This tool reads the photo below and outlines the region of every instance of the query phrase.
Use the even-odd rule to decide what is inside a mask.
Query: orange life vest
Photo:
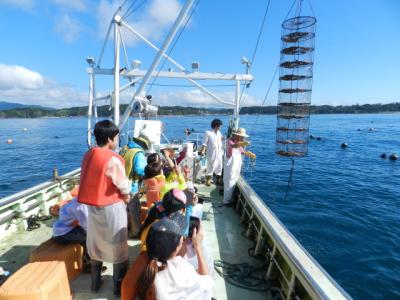
[[[88,151],[85,155],[82,163],[79,189],[78,202],[94,206],[105,206],[122,201],[122,196],[119,190],[113,183],[111,179],[105,175],[109,161],[114,156],[118,158],[124,166],[125,164],[123,158],[109,149],[106,149],[97,147]]]

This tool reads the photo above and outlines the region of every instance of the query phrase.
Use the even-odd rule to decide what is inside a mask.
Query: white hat
[[[237,130],[233,132],[233,135],[241,136],[242,137],[249,137],[246,133],[246,132],[245,128],[238,128]]]

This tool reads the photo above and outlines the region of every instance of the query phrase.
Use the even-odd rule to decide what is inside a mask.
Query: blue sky
[[[101,0],[0,0],[0,101],[40,104],[55,107],[67,107],[87,104],[88,80],[85,57],[90,56],[98,57],[103,40],[104,31],[116,6],[123,1]],[[384,103],[400,101],[399,77],[400,63],[398,56],[400,52],[400,0],[338,0],[332,1],[310,0],[318,20],[316,41],[314,79],[312,103],[338,105],[373,103]],[[240,62],[242,56],[251,57],[266,6],[268,1],[219,1],[201,0],[192,18],[172,52],[171,56],[189,70],[191,61],[200,61],[200,71],[238,73],[245,72]],[[271,0],[266,22],[252,70],[255,79],[250,89],[245,90],[245,105],[261,104],[279,59],[281,24],[293,1],[285,0]],[[176,0],[148,0],[126,20],[158,46],[161,42],[183,2]],[[191,87],[178,88],[153,86],[151,92],[155,103],[160,105],[175,104],[205,106],[212,106],[212,102],[208,97]],[[154,51],[126,34],[129,60],[141,59],[143,69],[149,67]],[[225,100],[233,100],[233,87],[217,87],[212,90]],[[98,80],[97,88],[100,94],[107,94],[112,87],[112,78]],[[266,104],[276,104],[278,93],[278,83],[275,79]],[[112,62],[112,47],[110,43],[105,56],[105,66],[111,67]],[[174,81],[157,80],[159,84],[178,83]],[[124,102],[129,101],[129,92],[121,96]],[[308,2],[304,0],[305,11],[310,12]],[[167,62],[164,69],[171,67]]]

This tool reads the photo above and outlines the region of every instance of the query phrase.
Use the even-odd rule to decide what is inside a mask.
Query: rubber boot
[[[91,286],[91,290],[95,292],[99,291],[100,288],[103,282],[102,275],[101,277],[102,267],[103,263],[99,261],[92,260],[91,263],[91,279],[92,281]]]
[[[113,277],[114,287],[114,291],[113,291],[115,296],[120,296],[121,294],[121,284],[124,277],[127,271],[128,267],[128,261],[126,261],[121,263],[115,264],[113,264]]]
[[[211,184],[211,176],[207,176],[206,179],[206,183],[205,184],[206,186],[210,186]]]
[[[220,187],[222,186],[223,188],[223,179],[221,175],[216,175],[216,185]]]

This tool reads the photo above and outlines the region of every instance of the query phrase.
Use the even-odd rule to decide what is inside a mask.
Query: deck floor
[[[241,235],[243,228],[239,223],[239,217],[232,208],[226,207],[219,207],[222,203],[222,198],[219,194],[215,186],[207,187],[203,185],[197,185],[199,196],[205,199],[203,217],[204,243],[214,260],[223,260],[230,263],[241,263],[246,262],[252,265],[258,265],[261,263],[248,256],[247,251],[252,246],[252,242],[248,240]],[[0,241],[0,266],[13,273],[28,262],[30,252],[37,246],[48,239],[52,234],[51,221],[42,224],[41,228],[28,232],[18,232]],[[104,282],[101,289],[97,294],[90,291],[90,274],[81,274],[77,279],[72,282],[71,287],[75,299],[118,299],[113,295],[112,290],[113,285],[112,278],[112,265],[106,263],[107,271],[103,274],[104,278]],[[214,297],[219,300],[230,299],[259,299],[270,299],[270,293],[255,292],[237,287],[228,283],[216,273],[213,276],[215,283]],[[139,252],[139,240],[128,240],[130,260],[133,261]]]

